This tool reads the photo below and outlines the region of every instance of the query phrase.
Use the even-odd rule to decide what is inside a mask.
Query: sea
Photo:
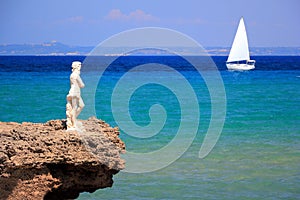
[[[97,67],[84,70],[87,57],[83,56],[0,56],[0,121],[31,122],[42,123],[52,119],[65,119],[66,96],[70,86],[69,79],[72,61],[83,61],[81,76],[86,85],[81,91],[86,106],[79,118],[86,119],[91,115],[95,115],[113,126],[120,126],[120,138],[125,142],[127,152],[133,156],[138,155],[145,159],[131,159],[121,155],[126,161],[126,167],[113,177],[114,182],[112,187],[98,190],[92,193],[84,192],[77,198],[81,200],[95,199],[242,199],[300,199],[300,56],[254,56],[256,68],[250,71],[228,71],[225,64],[227,57],[215,56],[211,58],[216,67],[212,69],[203,62],[200,71],[185,59],[174,56],[124,56],[113,62],[106,68],[101,68],[101,73],[97,72]],[[199,152],[208,135],[212,136],[209,144],[211,148],[205,156],[199,156]],[[98,60],[103,64],[108,57],[102,57]],[[94,88],[89,88],[89,83],[94,83]],[[213,114],[221,112],[217,118]]]

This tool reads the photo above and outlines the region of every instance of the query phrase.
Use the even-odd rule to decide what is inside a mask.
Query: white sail
[[[241,18],[239,24],[234,40],[232,46],[227,62],[241,61],[244,60],[250,60],[248,44],[248,41],[245,26],[243,18]]]

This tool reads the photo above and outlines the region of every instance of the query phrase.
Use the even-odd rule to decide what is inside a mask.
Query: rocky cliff
[[[87,120],[81,120],[82,126],[82,131],[66,131],[66,122],[63,120],[51,120],[44,124],[30,123],[0,122],[0,199],[73,199],[78,197],[79,193],[84,191],[93,192],[100,188],[111,187],[113,183],[112,176],[124,168],[124,161],[120,157],[120,153],[125,153],[125,145],[118,136],[119,132],[118,128],[113,128],[104,122],[95,118],[91,118]]]

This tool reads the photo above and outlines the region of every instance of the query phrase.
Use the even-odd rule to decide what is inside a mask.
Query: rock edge
[[[81,192],[93,192],[98,189],[112,186],[113,182],[113,175],[117,173],[125,167],[125,161],[120,157],[120,153],[125,153],[125,144],[119,137],[119,131],[117,127],[113,128],[103,121],[92,117],[87,120],[79,120],[83,125],[83,131],[66,131],[66,120],[52,120],[42,124],[25,122],[21,123],[9,122],[0,122],[0,199],[73,199],[78,197]]]

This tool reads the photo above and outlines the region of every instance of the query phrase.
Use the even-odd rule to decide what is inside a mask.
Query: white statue
[[[70,76],[70,88],[69,92],[67,96],[66,112],[67,120],[67,130],[74,130],[78,129],[78,125],[77,118],[80,113],[85,105],[81,97],[80,87],[81,89],[85,86],[80,76],[81,64],[82,63],[78,61],[74,61],[72,64],[72,73]]]

